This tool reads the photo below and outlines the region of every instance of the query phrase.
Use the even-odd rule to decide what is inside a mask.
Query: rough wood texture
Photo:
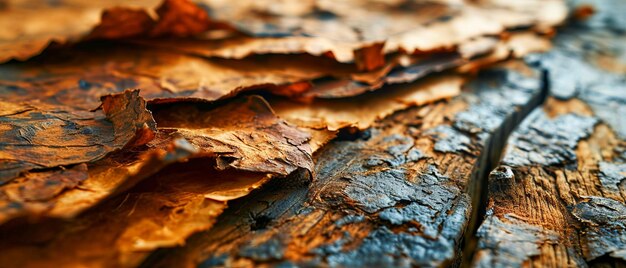
[[[307,174],[295,174],[287,178],[273,182],[262,190],[234,204],[218,221],[212,230],[193,236],[184,247],[158,252],[147,262],[146,266],[192,266],[198,264],[205,266],[301,265],[306,266],[440,266],[459,262],[460,241],[470,220],[472,200],[469,195],[472,173],[481,173],[478,160],[487,151],[492,136],[542,98],[541,77],[537,71],[515,62],[483,73],[469,85],[466,93],[448,102],[441,102],[400,112],[382,121],[373,128],[355,135],[339,135],[344,139],[332,143],[316,155],[315,180],[309,184]]]
[[[165,0],[157,10],[120,8],[107,9],[97,27],[94,13],[108,6],[107,1],[51,12],[72,0],[41,4],[0,0],[0,15],[1,24],[11,26],[0,38],[0,60],[25,60],[49,47],[44,54],[23,62],[12,61],[0,65],[0,211],[0,267],[214,267],[423,267],[626,266],[626,117],[626,1],[605,0],[570,0],[570,6],[594,4],[573,9],[575,19],[557,31],[554,49],[544,54],[529,54],[550,49],[555,27],[565,19],[564,1],[440,0],[435,1],[307,0],[292,3],[261,0],[247,1]],[[73,13],[48,27],[40,22]],[[143,90],[110,95],[130,87]],[[501,157],[508,135],[518,127]],[[153,0],[140,0],[143,7]]]
[[[595,19],[565,30],[556,40],[557,47],[549,53],[532,57],[528,60],[546,68],[550,74],[551,96],[543,107],[532,112],[512,135],[500,166],[492,172],[489,178],[489,201],[485,219],[478,231],[478,249],[473,265],[480,267],[511,267],[526,266],[551,267],[582,266],[623,267],[626,263],[626,120],[626,81],[623,68],[626,49],[623,32],[611,24],[610,14],[604,13],[605,19]],[[610,4],[597,6],[602,11],[625,8],[622,2],[614,7]]]

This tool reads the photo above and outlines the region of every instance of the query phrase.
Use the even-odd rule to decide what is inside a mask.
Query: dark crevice
[[[368,141],[371,136],[371,129],[361,130],[357,128],[351,127],[347,127],[349,128],[344,128],[339,130],[335,139],[337,141],[352,141],[361,140]]]
[[[548,95],[550,85],[547,70],[542,70],[541,77],[542,84],[540,92],[535,96],[524,106],[506,118],[502,125],[494,131],[490,137],[486,140],[485,145],[473,169],[468,187],[468,193],[471,198],[471,205],[472,209],[469,221],[461,245],[461,260],[460,267],[470,267],[475,254],[477,244],[476,233],[485,215],[488,199],[488,178],[490,171],[497,167],[505,149],[508,137],[512,132],[523,120],[532,111],[543,104]]]
[[[596,267],[601,268],[616,267],[614,268],[626,267],[626,260],[621,259],[613,257],[612,258],[608,252],[607,254],[592,260],[588,262],[589,267],[595,268]]]
[[[253,221],[250,227],[252,231],[260,230],[264,229],[270,224],[273,219],[270,217],[266,215],[251,215],[251,217]]]

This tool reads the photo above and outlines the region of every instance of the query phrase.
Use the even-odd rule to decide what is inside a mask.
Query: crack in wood
[[[486,148],[481,154],[480,159],[477,163],[470,179],[469,192],[472,199],[472,211],[467,229],[463,241],[462,258],[461,267],[470,267],[476,251],[476,245],[477,241],[476,236],[479,227],[479,223],[485,216],[487,212],[488,190],[487,191],[489,173],[495,168],[502,157],[509,136],[514,129],[535,109],[543,104],[547,98],[550,86],[548,70],[542,69],[541,74],[541,93],[535,96],[517,112],[506,118],[503,124],[495,130],[494,134],[487,139]]]
[[[626,263],[626,190],[624,169],[626,144],[622,112],[626,107],[624,70],[610,70],[597,59],[609,55],[619,61],[626,53],[623,32],[615,31],[605,25],[611,19],[597,25],[598,21],[566,28],[555,39],[556,47],[548,53],[529,57],[530,62],[549,70],[550,96],[542,107],[534,111],[511,136],[504,158],[489,177],[487,212],[478,232],[477,252],[466,265],[480,267],[542,266],[555,267],[623,267]]]

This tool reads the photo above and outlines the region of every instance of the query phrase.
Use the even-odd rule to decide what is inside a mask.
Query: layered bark
[[[238,2],[167,0],[151,11],[149,1],[139,3],[143,8],[118,7],[106,10],[96,27],[93,16],[109,4],[85,4],[68,0],[58,5],[0,1],[1,25],[25,13],[25,24],[0,35],[0,61],[28,59],[56,40],[66,46],[27,61],[0,64],[0,177],[0,266],[125,267],[218,266],[239,267],[274,266],[389,267],[440,266],[622,266],[626,258],[626,121],[624,38],[620,7],[602,2],[574,10],[575,21],[560,29],[553,50],[547,52],[554,27],[564,19],[562,1],[365,1]],[[61,20],[58,25],[40,26],[28,8],[51,10],[42,20],[62,14],[76,14],[77,21]],[[505,147],[508,133],[517,128]]]
[[[373,128],[330,144],[316,155],[315,179],[311,184],[307,183],[306,174],[301,173],[276,181],[251,196],[236,203],[210,231],[193,236],[184,247],[158,252],[146,264],[150,266],[192,266],[196,265],[217,266],[293,265],[306,266],[328,265],[333,266],[438,266],[459,263],[461,239],[472,215],[471,180],[486,167],[477,160],[488,157],[496,133],[502,132],[520,116],[541,99],[542,83],[540,72],[513,61],[508,65],[484,72],[470,84],[464,94],[447,102],[440,102],[399,112],[377,123]]]

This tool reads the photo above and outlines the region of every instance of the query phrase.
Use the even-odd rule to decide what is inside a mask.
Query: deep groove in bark
[[[550,85],[547,70],[543,69],[541,76],[541,92],[518,111],[507,117],[505,121],[488,139],[485,147],[482,151],[472,173],[468,187],[468,192],[471,198],[471,205],[472,209],[469,222],[461,246],[461,259],[460,268],[470,267],[475,253],[477,240],[475,236],[477,230],[481,222],[485,215],[488,198],[488,178],[489,174],[498,164],[506,148],[506,143],[509,136],[513,131],[526,117],[530,112],[544,103],[548,95]]]

